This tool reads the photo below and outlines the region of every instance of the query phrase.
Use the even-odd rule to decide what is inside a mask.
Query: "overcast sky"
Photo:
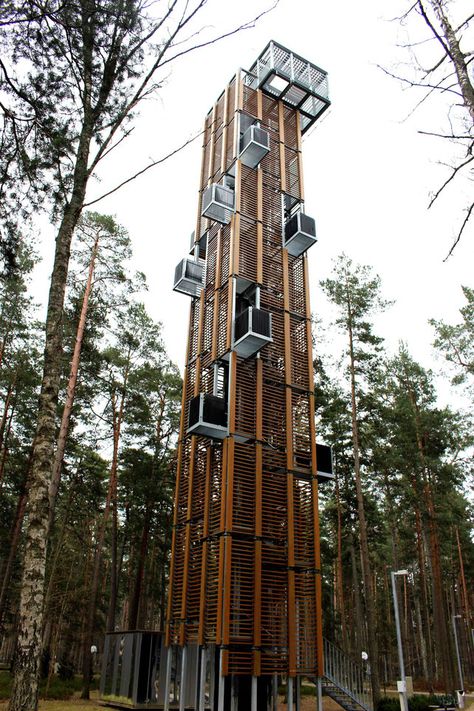
[[[329,276],[332,259],[343,251],[358,263],[370,264],[381,277],[385,296],[397,302],[376,326],[394,351],[400,339],[407,341],[412,354],[425,366],[440,367],[433,359],[432,330],[426,322],[431,317],[455,321],[462,302],[461,284],[473,285],[474,241],[472,227],[447,263],[442,262],[453,240],[455,220],[459,220],[459,189],[450,192],[433,211],[426,211],[430,191],[437,187],[445,174],[437,161],[448,158],[447,146],[439,140],[418,135],[418,129],[435,130],[446,126],[434,103],[405,120],[420,96],[384,74],[376,65],[392,68],[401,56],[394,44],[402,38],[396,24],[387,21],[405,6],[402,1],[316,2],[309,0],[281,0],[277,8],[259,22],[258,27],[180,60],[169,69],[157,98],[146,103],[129,143],[109,161],[99,183],[90,185],[89,200],[113,186],[117,179],[142,166],[150,158],[157,159],[201,129],[205,115],[239,67],[249,68],[271,38],[328,71],[332,107],[303,139],[303,154],[306,212],[315,217],[319,241],[309,252],[313,312],[326,319],[329,310],[317,282]],[[152,316],[163,323],[164,337],[170,357],[183,368],[190,298],[171,291],[175,265],[186,255],[195,222],[201,147],[198,142],[93,208],[114,215],[130,232],[134,246],[135,266],[146,273],[150,290],[144,299]],[[237,3],[213,1],[201,23],[225,29],[255,14],[255,7],[265,4],[241,0]],[[50,268],[50,254],[46,254],[42,270],[44,280]]]

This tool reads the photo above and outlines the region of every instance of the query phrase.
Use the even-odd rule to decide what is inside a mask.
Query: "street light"
[[[456,618],[461,619],[461,614],[452,614],[452,621],[454,636],[455,645],[457,660],[458,669],[460,684],[460,688],[458,696],[458,704],[460,708],[464,708],[464,685],[460,652],[459,645],[456,622]]]
[[[401,711],[408,711],[408,705],[406,689],[406,680],[403,656],[402,642],[400,624],[397,593],[395,577],[403,575],[404,576],[408,575],[408,570],[402,569],[404,570],[392,571],[391,573],[393,600],[395,617],[399,663],[401,680],[397,684],[399,695],[400,705]]]

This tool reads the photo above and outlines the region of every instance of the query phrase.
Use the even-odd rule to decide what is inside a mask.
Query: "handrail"
[[[373,711],[373,705],[369,673],[342,650],[327,639],[324,639],[324,676],[336,686],[367,711]]]

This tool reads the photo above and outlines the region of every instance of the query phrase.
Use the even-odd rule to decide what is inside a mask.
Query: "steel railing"
[[[372,695],[371,691],[370,676],[368,671],[350,657],[342,650],[328,640],[324,638],[324,676],[333,684],[346,694],[358,704],[368,711],[373,711]]]

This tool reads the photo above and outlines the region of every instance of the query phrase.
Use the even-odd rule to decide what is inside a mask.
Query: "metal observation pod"
[[[332,478],[331,452],[315,440],[311,321],[306,251],[316,242],[315,221],[305,211],[302,170],[302,135],[329,106],[326,72],[275,42],[270,42],[249,71],[241,71],[232,79],[205,118],[199,201],[190,257],[177,266],[174,288],[190,296],[190,316],[179,440],[166,632],[165,709],[173,689],[181,708],[266,710],[271,707],[279,676],[286,676],[290,696],[303,676],[321,676],[323,668],[320,555],[318,513],[318,483]]]

